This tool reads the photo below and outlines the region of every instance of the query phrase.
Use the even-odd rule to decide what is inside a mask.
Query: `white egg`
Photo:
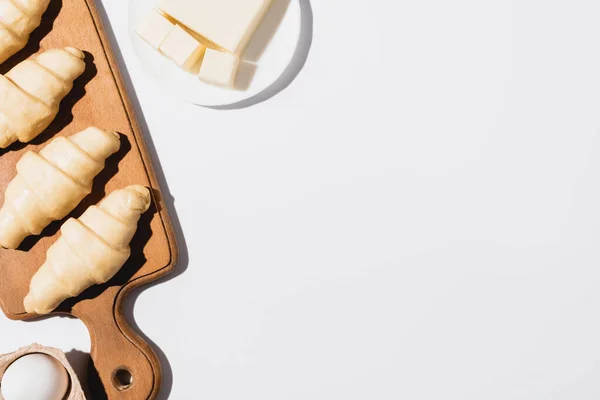
[[[65,397],[69,384],[69,376],[63,365],[59,361],[52,357],[45,354],[38,354],[36,353],[23,356],[12,363],[6,371],[0,383],[0,391],[5,400],[61,400]]]

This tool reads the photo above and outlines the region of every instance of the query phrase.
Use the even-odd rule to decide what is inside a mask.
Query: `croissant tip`
[[[85,58],[85,54],[80,50],[74,47],[68,46],[69,47],[65,47],[64,50],[76,57],[83,60]]]
[[[28,294],[25,298],[23,302],[24,307],[26,312],[28,313],[32,313],[34,312],[31,302],[32,304],[32,301],[31,294]]]
[[[142,200],[143,206],[143,210],[145,211],[150,207],[151,201],[151,195],[149,190],[147,187],[140,185],[132,185],[127,188],[127,190],[134,192],[139,195]]]
[[[103,129],[96,126],[92,126],[87,129],[88,130],[93,130],[97,132],[99,132],[105,135],[109,135],[118,140],[118,141],[122,140],[120,139],[120,135],[118,132],[110,130]]]

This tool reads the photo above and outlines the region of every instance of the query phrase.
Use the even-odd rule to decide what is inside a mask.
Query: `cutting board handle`
[[[108,306],[95,308],[93,314],[87,315],[77,315],[84,323],[89,331],[91,339],[91,359],[99,382],[102,386],[101,390],[91,387],[97,391],[104,390],[104,393],[98,393],[100,398],[112,400],[151,400],[155,399],[160,389],[161,369],[159,359],[151,348],[130,326],[124,318],[120,300],[125,296],[118,296],[113,308]]]

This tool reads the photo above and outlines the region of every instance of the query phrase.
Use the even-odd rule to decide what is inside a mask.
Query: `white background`
[[[138,326],[167,356],[164,398],[221,400],[554,399],[597,399],[600,395],[600,42],[600,4],[595,0],[398,0],[313,0],[314,27],[312,47],[304,69],[289,87],[266,102],[239,110],[211,110],[184,104],[162,95],[142,70],[130,47],[126,0],[103,0],[103,5],[128,70],[149,131],[180,222],[182,257],[178,277],[143,291],[133,310]],[[89,351],[89,340],[84,325],[61,317],[34,323],[11,322],[0,316],[0,354],[35,341],[69,350]]]

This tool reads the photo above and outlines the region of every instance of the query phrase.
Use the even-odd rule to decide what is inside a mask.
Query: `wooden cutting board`
[[[68,217],[79,217],[88,206],[96,203],[113,190],[133,184],[140,184],[153,188],[154,202],[152,208],[141,218],[139,230],[132,243],[132,256],[119,273],[106,284],[89,289],[76,299],[69,300],[62,304],[55,314],[67,314],[81,319],[90,331],[92,349],[91,357],[101,385],[100,398],[117,399],[154,399],[159,391],[161,380],[161,368],[157,357],[148,345],[134,332],[125,319],[122,310],[123,299],[132,289],[162,277],[174,268],[178,255],[174,233],[151,161],[100,18],[93,0],[52,0],[41,26],[34,32],[27,48],[0,66],[0,72],[4,73],[17,63],[39,51],[57,47],[73,46],[86,51],[87,70],[76,82],[74,89],[62,103],[60,113],[49,129],[28,145],[15,145],[5,151],[0,150],[0,204],[4,203],[4,189],[16,174],[15,164],[27,150],[37,151],[54,137],[72,134],[92,125],[119,132],[122,136],[121,151],[107,161],[107,167],[94,181],[94,192]],[[36,317],[25,313],[23,303],[31,278],[44,261],[47,249],[57,240],[63,220],[49,226],[40,237],[29,237],[18,250],[0,249],[0,307],[10,319],[23,320]]]

